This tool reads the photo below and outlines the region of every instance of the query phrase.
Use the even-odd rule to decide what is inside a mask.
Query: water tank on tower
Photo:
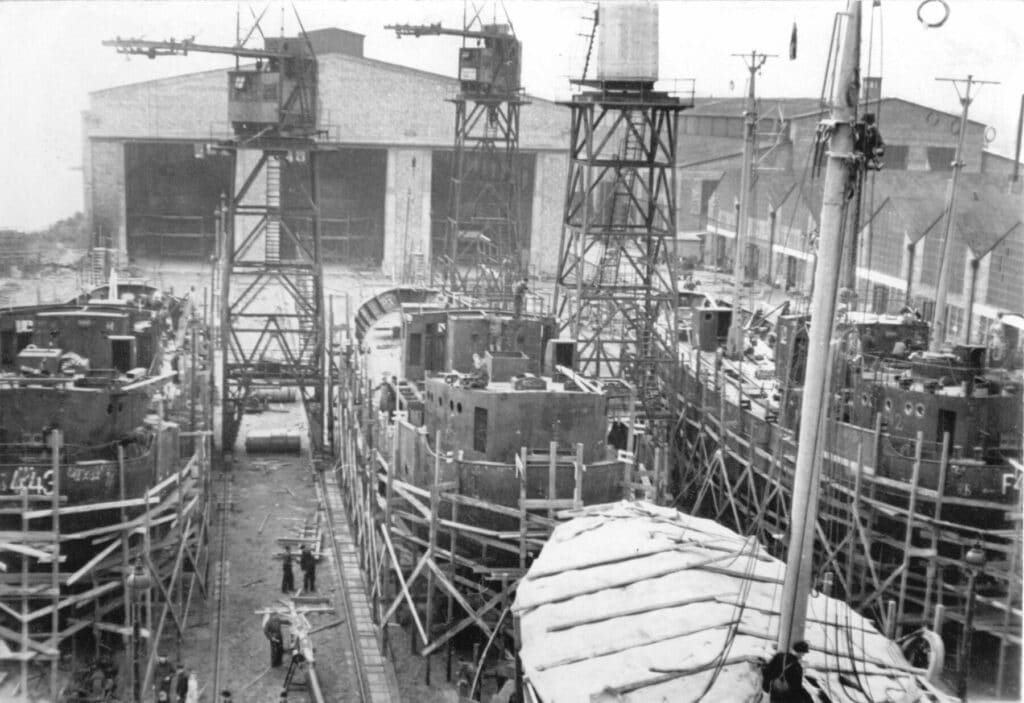
[[[599,7],[597,78],[602,81],[613,81],[654,83],[658,77],[658,6],[652,2],[603,2]]]

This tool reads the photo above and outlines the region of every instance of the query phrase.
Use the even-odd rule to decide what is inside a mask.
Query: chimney
[[[878,101],[881,97],[881,77],[868,76],[863,78],[861,99],[862,103],[868,103],[868,108],[872,108],[870,104]]]

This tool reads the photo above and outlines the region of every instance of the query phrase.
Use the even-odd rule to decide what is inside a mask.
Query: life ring
[[[937,28],[942,26],[948,19],[950,15],[950,10],[949,6],[945,0],[923,0],[919,5],[917,11],[917,17],[920,23],[927,28]],[[926,7],[938,2],[942,9],[942,13],[941,18],[930,20],[925,18],[923,11]]]

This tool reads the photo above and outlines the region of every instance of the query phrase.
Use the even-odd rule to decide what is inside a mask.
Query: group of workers
[[[316,571],[317,561],[309,545],[303,545],[300,550],[299,565],[303,573],[303,591],[308,593],[316,591]],[[282,563],[282,576],[281,589],[282,593],[290,594],[295,591],[295,587],[293,567],[293,557],[290,546],[286,545]]]
[[[197,703],[199,693],[196,672],[186,669],[180,661],[176,666],[171,664],[164,655],[159,655],[154,674],[154,690],[156,703]]]

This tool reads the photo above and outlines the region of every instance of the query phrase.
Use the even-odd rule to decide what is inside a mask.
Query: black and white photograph
[[[1021,700],[1024,540],[1024,0],[0,0],[0,703],[1007,703]]]

